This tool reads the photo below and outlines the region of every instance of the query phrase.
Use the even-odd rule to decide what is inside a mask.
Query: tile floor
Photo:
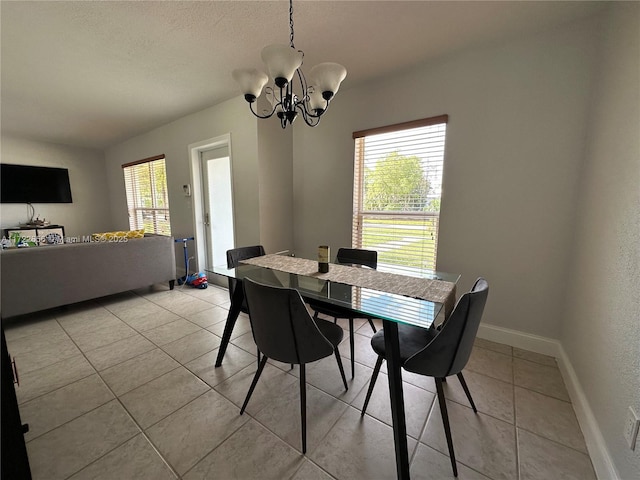
[[[365,321],[358,324],[356,335],[356,372],[345,392],[333,356],[308,366],[308,455],[301,455],[297,370],[276,362],[268,364],[244,415],[238,413],[256,367],[255,348],[247,317],[240,317],[221,369],[213,367],[229,304],[226,290],[212,286],[205,290],[168,288],[161,285],[33,315],[5,325],[9,351],[18,363],[22,384],[16,389],[22,420],[31,426],[25,438],[34,479],[300,479],[395,479],[395,462],[386,377],[378,380],[367,414],[361,419],[360,412],[375,358],[368,341],[373,332]],[[460,479],[596,479],[570,400],[554,359],[507,346],[477,339],[465,376],[480,413],[474,414],[454,376],[445,384]],[[433,380],[405,373],[405,396],[412,479],[438,479],[453,478]],[[348,337],[341,346],[346,372],[350,374]]]

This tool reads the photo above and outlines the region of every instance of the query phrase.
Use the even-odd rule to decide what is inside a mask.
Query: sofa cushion
[[[92,234],[92,239],[95,241],[110,241],[126,239],[139,238],[144,238],[144,228],[139,230],[125,231],[117,231],[100,233],[96,233]]]

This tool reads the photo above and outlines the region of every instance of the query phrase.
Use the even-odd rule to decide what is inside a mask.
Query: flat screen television
[[[10,164],[0,163],[0,203],[72,203],[72,199],[68,169],[47,167]]]

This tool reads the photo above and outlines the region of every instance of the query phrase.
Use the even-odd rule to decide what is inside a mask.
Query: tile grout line
[[[139,430],[139,433],[130,438],[127,439],[102,455],[88,463],[78,470],[70,474],[67,478],[69,478],[84,469],[93,464],[126,443],[139,434],[142,434],[163,461],[177,478],[180,479],[181,477],[174,469],[165,458],[159,451],[155,445],[147,435],[145,431],[141,426],[135,419],[131,414],[123,403],[120,398],[112,389],[105,380],[102,375],[90,361],[85,354],[84,350],[79,347],[73,338],[60,322],[57,317],[55,320],[69,338],[71,342],[75,345],[78,350],[92,368],[94,372],[86,376],[44,394],[34,398],[39,398],[43,396],[66,387],[95,374],[99,377],[101,381],[113,396],[109,401],[101,405],[70,420],[34,438],[29,440],[29,442],[41,437],[46,434],[74,421],[83,416],[105,405],[110,402],[115,400],[118,402],[129,418],[136,426]],[[195,376],[206,385],[207,385],[208,389],[207,391],[212,389],[208,384],[194,374],[181,363],[177,362],[179,366],[163,374],[148,381],[143,384],[136,387],[137,388],[147,384],[165,374],[176,370],[181,367],[185,369]],[[149,352],[145,352],[132,358],[136,358]],[[166,354],[160,347],[154,343],[155,347],[161,350]],[[136,389],[135,388],[123,393],[123,395],[131,391]],[[118,319],[126,324],[127,323],[115,315]],[[133,329],[139,334],[141,333],[131,326],[132,330]],[[102,346],[107,346],[117,342],[118,341],[108,344]],[[204,392],[203,394],[195,398],[198,398],[208,392]],[[61,362],[55,362],[50,365],[53,365]],[[117,366],[124,362],[120,363],[112,366]],[[162,418],[165,419],[168,415]],[[156,422],[157,423],[163,419]],[[127,361],[132,359],[128,359]],[[111,366],[107,368],[111,368]]]
[[[413,463],[417,454],[419,446],[420,446],[422,437],[426,431],[430,418],[434,411],[437,397],[437,394],[432,394],[433,396],[429,410],[424,423],[418,435],[416,447],[412,456],[410,459],[409,464],[410,468]],[[424,442],[423,445],[428,446]]]
[[[517,427],[517,429],[528,433],[536,436],[537,437],[553,443],[562,447],[572,450],[576,452],[584,455],[590,458],[588,451],[583,451],[569,445],[564,444],[556,439],[549,438],[537,432],[535,432],[526,428],[521,427]]]
[[[172,472],[177,478],[181,478],[165,458],[159,451],[155,445],[147,435],[145,431],[137,421],[133,417],[126,407],[122,402],[120,398],[112,389],[107,383],[102,376],[102,375],[91,362],[87,357],[83,349],[81,349],[69,333],[60,323],[58,319],[54,317],[54,319],[59,326],[72,343],[74,344],[80,353],[85,359],[88,363],[93,371],[90,375],[74,381],[66,385],[60,387],[37,397],[33,399],[29,400],[30,401],[45,395],[54,391],[58,390],[90,376],[96,374],[103,384],[109,390],[113,397],[107,402],[64,423],[55,427],[54,429],[49,430],[49,432],[59,428],[97,409],[114,400],[117,400],[120,405],[123,409],[131,421],[138,427],[139,431],[145,438],[160,457],[165,464],[169,467]],[[138,434],[133,437],[129,438],[120,444],[115,446],[114,448],[104,453],[104,454],[85,465],[76,472],[72,472],[70,476],[72,476],[96,462],[104,457],[116,449],[120,447],[133,438]],[[192,372],[181,362],[177,362],[178,366],[170,371],[163,374],[169,373],[181,367],[185,368],[188,372],[195,376],[200,381],[207,385],[207,390],[200,395],[194,399],[187,403],[187,405],[208,392],[214,389],[205,382],[199,377]],[[173,412],[172,412],[161,419],[154,423],[154,425],[156,424],[186,405],[184,405],[179,408]],[[115,316],[121,321],[126,324],[126,322],[118,317],[105,307],[98,304],[98,307],[104,308]],[[154,378],[143,384],[136,387],[137,388],[147,384],[154,380],[158,378],[163,375]],[[166,353],[161,347],[153,342],[150,343],[154,343],[155,347]],[[141,334],[136,328],[130,327],[133,329],[139,334]],[[136,358],[148,352],[144,352],[143,354],[138,355],[132,358]],[[46,432],[35,438],[38,438],[47,433],[49,433]],[[222,444],[226,441],[228,437],[220,443]],[[50,365],[54,365],[60,362],[55,362]],[[236,430],[229,435],[230,436],[234,434],[237,429]],[[197,326],[202,330],[206,330],[201,327]],[[165,306],[160,308],[162,308],[166,310]],[[209,451],[205,457],[210,453]],[[112,344],[118,342],[112,342]],[[127,393],[126,391],[123,395]],[[271,432],[268,428],[267,430]],[[219,394],[219,392],[215,392]],[[224,395],[222,395],[225,399]],[[226,400],[230,401],[229,399]]]
[[[92,372],[88,375],[84,376],[64,385],[36,396],[26,401],[22,402],[18,402],[18,406],[30,402],[35,399],[40,398],[48,394],[59,390],[80,380],[82,380],[94,374]],[[79,347],[72,337],[68,333],[60,323],[56,317],[53,318],[65,334],[78,350],[88,363],[91,368],[97,373],[96,369],[91,362],[89,362],[84,353]],[[66,359],[60,360],[34,370],[28,373],[36,372],[63,362],[70,359],[68,358]]]
[[[283,438],[260,421],[257,417],[261,411],[265,409],[269,405],[265,405],[252,415],[245,410],[245,413],[254,421],[281,441],[304,457],[308,461],[319,468],[324,471],[325,470],[308,457],[313,450],[306,454],[304,454],[294,446],[289,443]],[[307,383],[307,387],[311,387],[317,390],[322,394],[326,395],[339,402],[343,403],[346,407],[340,416],[336,419],[323,437],[319,440],[318,445],[314,448],[317,448],[330,432],[344,414],[349,408],[353,408],[357,410],[353,405],[342,400],[314,385]],[[276,365],[271,364],[271,366],[277,368],[287,375],[294,377],[294,382],[289,386],[299,382],[299,378]],[[229,398],[222,393],[214,389],[215,391],[237,407],[237,405]],[[224,381],[226,381],[241,372],[238,372]],[[211,453],[210,451],[207,455]]]
[[[253,420],[288,446],[292,447],[273,432],[261,423],[252,415],[245,410],[248,420],[244,422],[231,432],[215,447],[206,453],[191,466],[185,473],[186,476],[190,472],[199,464],[203,461],[212,453],[219,448],[237,432],[247,424],[251,420]],[[220,392],[219,392],[212,387],[209,389],[219,395],[234,406],[239,412],[240,408],[233,401]],[[199,398],[209,392],[205,392],[197,398]],[[231,378],[240,372],[236,372]],[[192,403],[195,399],[187,404]]]
[[[515,380],[515,367],[513,363],[513,359],[517,359],[521,361],[527,362],[535,365],[558,370],[558,366],[554,367],[540,363],[517,357],[512,357],[512,382],[507,382],[504,380],[490,376],[485,373],[475,370],[468,370],[476,374],[480,375],[505,383],[510,384],[516,387],[536,393],[540,395],[573,405],[570,399],[568,400],[551,395],[550,394],[521,385],[517,384]],[[474,347],[475,348],[480,348],[485,350],[494,351],[483,347]],[[505,357],[509,355],[502,353]],[[514,398],[514,406],[515,404],[515,396]],[[563,385],[566,387],[563,380]],[[502,352],[494,352],[495,353],[500,353]],[[514,413],[514,419],[515,417],[515,411]]]
[[[183,479],[165,457],[152,440],[147,434],[145,430],[136,422],[132,415],[127,411],[127,412],[136,424],[141,431],[141,433],[152,447],[153,449],[158,455],[165,464],[171,471],[175,475],[177,479]],[[213,389],[210,386],[209,389],[177,409],[156,422],[147,428],[152,427],[176,412],[190,404],[203,396]],[[122,405],[125,410],[127,409]]]
[[[129,418],[136,426],[139,430],[139,433],[128,439],[123,442],[86,465],[79,470],[66,478],[68,478],[85,469],[95,463],[126,443],[139,434],[143,435],[164,463],[179,480],[181,478],[157,448],[155,445],[147,435],[145,431],[128,410],[121,400],[102,377],[99,372],[96,371],[100,379],[111,393],[114,397],[111,401],[116,400]],[[173,371],[180,367],[176,367]]]
[[[96,410],[113,401],[117,401],[131,421],[138,427],[139,433],[143,435],[156,451],[158,451],[146,435],[144,431],[131,415],[123,404],[120,399],[106,382],[100,373],[89,360],[82,349],[81,349],[64,327],[60,323],[56,317],[56,321],[73,343],[94,371],[92,374],[70,383],[53,391],[58,390],[90,376],[96,374],[101,381],[113,396],[109,401],[62,424],[35,438],[39,438],[44,435],[72,422],[91,412]],[[71,473],[65,478],[69,478],[101,459],[137,436],[136,434],[109,450],[99,457],[86,464],[78,470]],[[162,460],[170,469],[174,474],[176,473],[163,456],[159,455]]]
[[[139,432],[147,441],[158,455],[162,461],[178,480],[182,478],[164,456],[158,449],[146,432],[136,420],[126,407],[120,398],[120,396],[115,393],[102,376],[102,375],[93,365],[85,355],[83,351],[78,347],[82,354],[93,368],[98,376],[105,386],[111,393],[120,405],[126,414],[139,430]],[[198,377],[180,362],[176,361],[179,366],[159,376],[152,379],[137,387],[138,388],[149,383],[154,380],[161,377],[161,376],[174,371],[181,367],[184,368],[205,384],[209,389],[186,404],[162,418],[149,427],[153,426],[177,411],[213,389],[208,384]],[[128,439],[115,447],[108,452],[81,468],[78,472],[74,472],[71,476],[86,468],[96,462],[123,445],[135,437],[135,436]],[[155,345],[155,347],[161,350],[166,354],[160,347],[150,340],[146,339]],[[136,358],[149,352],[145,352],[132,358]],[[136,328],[131,327],[139,334],[142,334]],[[135,388],[124,393],[123,395],[136,389]],[[115,365],[120,365],[123,362]],[[122,319],[119,319],[125,323]]]
[[[77,419],[102,407],[111,401],[115,400],[115,396],[104,403],[84,412],[80,415],[64,422],[38,435],[33,437],[28,440],[25,439],[25,443],[27,444],[35,440],[40,438],[49,433],[55,430],[68,424]],[[50,394],[61,389],[79,382],[89,377],[89,376],[83,378],[64,386],[59,389],[53,390]]]
[[[159,451],[155,445],[147,435],[146,433],[131,414],[125,406],[118,395],[113,390],[110,385],[106,382],[101,373],[100,373],[86,356],[84,351],[76,344],[77,347],[98,376],[104,385],[114,397],[129,418],[136,426],[144,437],[158,455],[163,462],[178,479],[182,479],[181,478],[165,458]],[[109,451],[104,453],[103,455],[84,466],[81,469],[67,477],[69,478],[77,473],[93,464],[129,441],[137,435],[134,436],[126,440]],[[70,337],[72,342],[76,343],[65,330],[65,332]],[[61,324],[60,326],[64,331],[64,327]],[[73,419],[74,420],[81,417],[82,415]],[[60,323],[56,318],[56,322]],[[170,371],[176,370],[174,369]]]

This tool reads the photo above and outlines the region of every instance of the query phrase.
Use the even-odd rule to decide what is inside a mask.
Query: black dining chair
[[[244,288],[254,340],[262,357],[240,412],[243,414],[268,359],[299,365],[300,400],[302,435],[302,452],[306,454],[306,364],[316,361],[334,354],[336,359],[345,389],[348,388],[338,347],[343,337],[343,331],[341,327],[325,320],[313,321],[298,291],[289,288],[264,285],[248,279],[244,279]]]
[[[227,268],[236,268],[241,261],[247,259],[265,255],[265,248],[261,245],[242,247],[231,249],[226,251],[227,264]],[[232,301],[233,293],[238,282],[235,278],[228,277],[228,284],[230,301],[231,299]],[[245,300],[243,302],[241,309],[242,313],[248,313]]]
[[[448,376],[457,375],[474,412],[478,413],[476,407],[461,371],[468,362],[488,295],[488,282],[483,278],[478,278],[471,290],[460,297],[453,311],[440,327],[427,329],[403,324],[398,325],[401,365],[407,371],[427,376],[434,377],[443,422],[454,475],[457,477],[457,469],[449,421],[442,383]],[[371,346],[379,356],[374,369],[361,414],[365,414],[377,377],[386,354],[385,349],[384,330],[380,330],[372,337]]]
[[[349,324],[351,363],[351,371],[353,379],[355,366],[354,353],[355,346],[354,343],[354,321],[353,312],[339,307],[316,303],[311,300],[308,304],[314,312],[314,319],[317,320],[320,313],[334,318],[334,323],[337,323],[338,318],[348,319]],[[359,265],[373,269],[377,269],[377,251],[372,250],[348,248],[339,248],[336,258],[336,263],[344,265]],[[374,333],[376,332],[376,328],[371,318],[367,317],[366,318]]]
[[[232,249],[226,251],[227,264],[227,268],[236,268],[242,260],[266,255],[263,245],[256,245],[254,246],[241,247]],[[239,282],[237,279],[229,277],[228,280],[228,290],[230,299],[233,303],[233,296],[236,288]],[[240,309],[243,313],[248,314],[246,299],[243,299]],[[258,350],[257,357],[260,362],[260,354]],[[242,282],[240,282],[239,288],[242,288]]]

